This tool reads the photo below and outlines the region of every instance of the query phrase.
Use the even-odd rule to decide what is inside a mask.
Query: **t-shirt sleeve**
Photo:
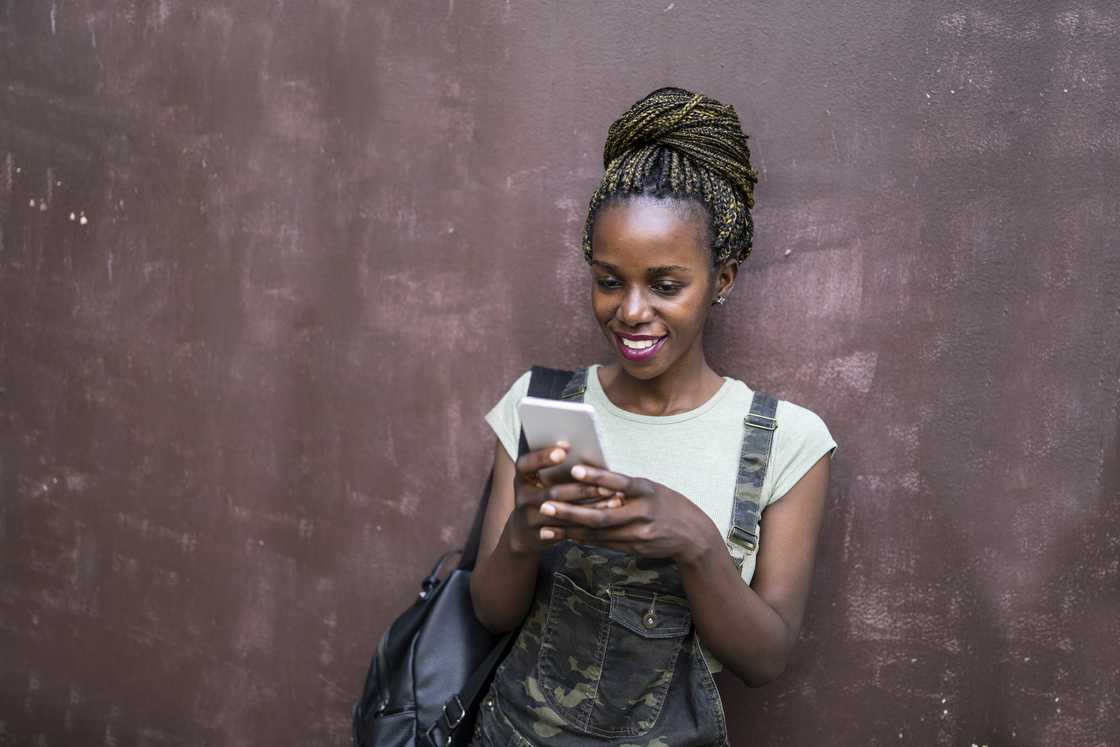
[[[822,419],[815,413],[804,407],[782,400],[777,413],[778,424],[772,449],[770,469],[766,479],[768,489],[764,490],[764,495],[768,495],[764,507],[774,503],[785,495],[823,455],[828,454],[831,460],[838,447]]]
[[[485,421],[490,425],[512,460],[516,462],[518,457],[519,443],[521,425],[517,409],[517,405],[521,398],[527,395],[531,376],[531,369],[522,374],[512,385],[502,397],[484,417]]]

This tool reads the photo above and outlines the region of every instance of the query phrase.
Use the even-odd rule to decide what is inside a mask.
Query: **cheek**
[[[604,295],[593,290],[591,297],[592,308],[596,318],[600,321],[606,321],[610,316],[612,312],[612,306],[609,298],[605,297]]]
[[[687,298],[680,298],[671,309],[666,309],[665,315],[672,319],[674,324],[683,329],[699,329],[703,327],[707,315],[706,297],[701,294],[691,295]]]

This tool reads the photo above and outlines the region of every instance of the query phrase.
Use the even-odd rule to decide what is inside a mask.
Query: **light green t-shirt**
[[[749,411],[753,392],[743,381],[725,376],[723,385],[708,401],[693,410],[666,416],[649,416],[622,410],[607,398],[598,379],[599,363],[589,366],[584,401],[594,407],[608,469],[630,476],[643,477],[662,484],[687,497],[702,509],[725,537],[729,529],[744,426],[743,419]],[[811,410],[785,400],[779,400],[775,417],[778,423],[760,499],[764,521],[766,507],[780,499],[825,454],[833,455],[837,446],[823,420]],[[485,417],[512,460],[516,460],[521,426],[516,404],[528,392],[530,371],[523,373]],[[758,553],[747,556],[742,568],[743,581],[751,583]],[[714,671],[722,667],[704,650]]]

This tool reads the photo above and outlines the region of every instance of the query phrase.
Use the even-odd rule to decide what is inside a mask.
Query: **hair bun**
[[[676,87],[663,87],[652,92],[634,104],[610,126],[603,152],[604,169],[617,158],[644,148],[657,147],[670,148],[719,175],[742,194],[748,207],[754,206],[754,186],[758,177],[750,165],[750,151],[737,114],[733,106],[723,104],[706,96]]]
[[[662,87],[640,99],[610,126],[603,151],[604,173],[590,199],[581,241],[585,260],[591,262],[593,227],[599,209],[612,200],[637,195],[680,198],[699,202],[707,212],[708,241],[714,265],[729,259],[741,263],[750,255],[754,227],[751,211],[757,174],[751,167],[749,148],[735,109],[706,96],[676,87]]]

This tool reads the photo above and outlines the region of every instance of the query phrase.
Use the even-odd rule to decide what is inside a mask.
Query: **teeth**
[[[621,337],[623,345],[629,349],[638,350],[642,350],[650,348],[658,342],[658,340],[648,340],[634,341]]]

